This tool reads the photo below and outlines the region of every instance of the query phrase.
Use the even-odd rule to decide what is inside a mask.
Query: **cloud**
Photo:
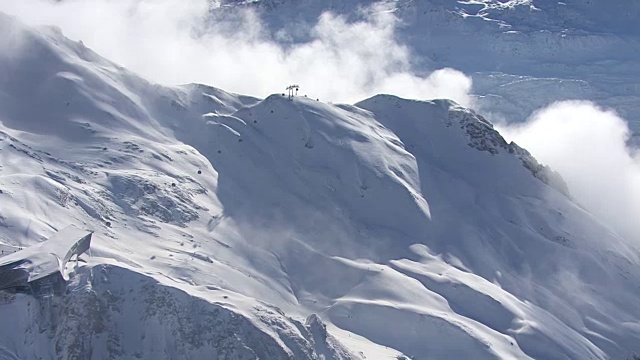
[[[307,41],[300,43],[279,43],[265,28],[257,14],[249,10],[232,13],[226,18],[221,19],[211,16],[211,3],[207,0],[92,0],[66,0],[58,3],[45,0],[0,0],[0,10],[15,15],[30,24],[59,26],[68,37],[84,43],[106,57],[117,62],[151,80],[165,84],[201,82],[239,93],[261,96],[283,91],[286,84],[295,83],[300,85],[303,93],[329,101],[354,102],[378,93],[391,93],[405,97],[421,99],[437,98],[451,98],[464,105],[470,105],[471,80],[461,72],[451,69],[442,69],[430,74],[415,72],[410,49],[397,41],[395,34],[398,21],[394,14],[376,5],[361,11],[359,20],[349,21],[344,17],[330,13],[322,14],[315,25],[310,28]],[[278,32],[277,39],[290,38],[285,34]]]
[[[523,125],[509,126],[500,126],[499,130],[507,138],[526,148],[540,161],[549,165],[563,176],[576,200],[590,212],[598,217],[621,235],[631,240],[637,239],[640,234],[640,186],[640,163],[636,149],[630,148],[627,144],[630,134],[627,123],[613,111],[601,108],[591,102],[583,101],[565,101],[555,103],[536,113]]]

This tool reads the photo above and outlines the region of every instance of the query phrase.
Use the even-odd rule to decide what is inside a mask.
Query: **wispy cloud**
[[[211,3],[206,0],[119,0],[66,0],[58,3],[45,0],[24,0],[18,1],[0,0],[0,10],[17,16],[27,23],[59,26],[68,37],[82,41],[94,50],[151,80],[166,84],[202,82],[231,91],[260,96],[283,91],[283,87],[290,83],[299,83],[303,93],[329,101],[353,102],[378,93],[393,93],[400,96],[419,99],[450,98],[466,105],[470,105],[471,80],[461,72],[451,69],[442,69],[430,74],[419,73],[412,65],[410,49],[395,38],[398,20],[393,13],[375,8],[363,9],[359,20],[353,21],[331,13],[324,13],[310,29],[308,42],[282,45],[266,30],[257,14],[251,11],[240,11],[226,19],[214,21],[211,15]]]
[[[627,145],[630,133],[627,123],[612,110],[604,109],[590,102],[584,101],[566,101],[553,104],[535,114],[524,124],[516,126],[501,126],[500,131],[508,138],[527,148],[541,161],[561,173],[575,198],[592,213],[630,240],[639,239],[640,230],[640,161],[637,150]]]

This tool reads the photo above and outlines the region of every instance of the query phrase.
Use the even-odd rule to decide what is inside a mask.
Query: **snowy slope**
[[[509,144],[480,116],[447,100],[413,101],[382,94],[353,105],[332,105],[301,97],[290,100],[279,93],[259,100],[200,85],[164,87],[149,83],[52,29],[32,29],[0,14],[0,69],[0,244],[28,247],[70,224],[94,230],[92,256],[73,270],[72,282],[63,298],[39,302],[25,295],[0,294],[0,318],[14,325],[0,327],[0,355],[9,358],[223,358],[348,358],[391,359],[403,354],[417,359],[463,358],[618,359],[640,351],[640,259],[636,248],[607,229],[569,198],[561,180],[515,144]]]
[[[579,99],[590,100],[614,109],[630,122],[635,135],[640,131],[640,91],[636,80],[640,75],[640,27],[636,25],[640,10],[640,2],[633,0],[552,1],[544,0],[419,0],[383,0],[383,10],[390,11],[401,21],[396,33],[401,42],[408,45],[414,55],[416,69],[426,72],[445,67],[453,67],[470,75],[474,82],[473,92],[477,95],[476,107],[498,120],[523,121],[534,111],[556,101]],[[225,13],[235,8],[231,5],[256,8],[272,33],[277,34],[283,30],[292,37],[292,41],[306,41],[309,34],[300,29],[310,28],[307,24],[315,24],[319,15],[328,10],[351,19],[363,17],[359,9],[377,2],[373,0],[344,1],[328,0],[268,0],[248,1],[226,0],[219,11]]]

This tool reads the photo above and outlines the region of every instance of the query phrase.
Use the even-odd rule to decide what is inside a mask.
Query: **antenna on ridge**
[[[294,97],[294,90],[295,92],[296,97],[299,89],[299,85],[291,85],[286,87],[286,90],[288,90],[288,98],[291,99]]]

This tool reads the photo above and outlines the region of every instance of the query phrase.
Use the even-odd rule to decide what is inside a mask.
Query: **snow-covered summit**
[[[580,99],[589,100],[613,109],[630,122],[633,133],[640,132],[639,105],[640,93],[635,81],[640,75],[640,28],[636,24],[640,11],[640,2],[625,0],[559,1],[535,0],[471,0],[467,1],[445,0],[360,0],[356,1],[314,0],[277,0],[241,1],[228,0],[217,12],[224,14],[238,7],[249,7],[257,10],[268,31],[275,35],[283,33],[288,34],[288,41],[305,42],[313,33],[305,30],[317,22],[318,16],[327,10],[350,21],[369,16],[377,11],[360,11],[373,3],[383,3],[376,8],[393,14],[397,20],[395,37],[411,50],[416,71],[431,71],[445,67],[453,67],[473,77],[473,92],[476,96],[476,105],[490,117],[512,121],[524,121],[535,111],[556,101]]]
[[[70,223],[93,230],[92,257],[71,272],[72,281],[64,295],[47,304],[21,294],[0,294],[0,317],[15,325],[0,328],[0,355],[9,358],[322,358],[386,359],[403,356],[419,358],[621,358],[640,350],[639,260],[636,248],[605,227],[561,192],[558,184],[539,174],[546,173],[522,148],[506,143],[484,118],[447,100],[413,101],[382,94],[353,105],[334,105],[301,96],[290,99],[280,93],[260,100],[201,85],[163,87],[146,81],[49,29],[31,29],[6,16],[0,16],[0,30],[11,35],[0,40],[0,93],[0,244],[28,247]]]
[[[429,102],[418,102],[385,95],[380,95],[361,102],[355,105],[367,109],[376,109],[376,113],[385,113],[392,109],[398,112],[403,106],[421,106],[422,108],[416,111],[423,114],[428,107],[436,109],[440,108],[443,113],[432,117],[441,119],[442,123],[448,128],[461,129],[467,141],[467,145],[480,151],[485,151],[496,156],[503,152],[515,155],[522,163],[535,177],[569,197],[568,188],[560,176],[548,167],[540,164],[530,153],[513,142],[507,143],[490,122],[470,109],[464,108],[449,100],[437,100]],[[385,125],[391,128],[396,133],[403,133],[412,138],[412,142],[417,143],[434,136],[432,128],[428,128],[417,119],[412,123],[397,123],[397,117],[390,114],[389,118],[394,123]],[[464,140],[449,140],[442,143],[464,143]],[[451,163],[465,163],[460,159],[454,159]],[[435,136],[441,139],[446,137]],[[444,145],[438,148],[446,148]]]

